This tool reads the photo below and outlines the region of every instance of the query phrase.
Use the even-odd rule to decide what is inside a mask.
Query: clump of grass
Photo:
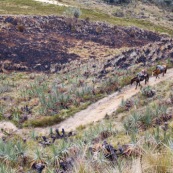
[[[9,168],[9,166],[5,166],[5,165],[1,163],[0,166],[0,172],[3,173],[16,173],[17,170],[15,169]]]
[[[11,92],[12,91],[10,86],[7,84],[5,85],[0,85],[0,94],[7,92]]]
[[[139,129],[141,130],[145,130],[151,127],[156,125],[164,123],[163,122],[162,117],[167,114],[166,113],[167,107],[165,105],[161,105],[153,107],[153,109],[150,105],[146,107],[144,111],[136,112],[135,112],[129,117],[125,119],[124,124],[124,128],[129,132]]]
[[[146,97],[153,97],[155,95],[155,91],[149,86],[145,87],[143,87],[141,91],[142,95]]]
[[[124,112],[127,111],[126,107],[124,106],[119,106],[116,111],[116,115]]]
[[[131,81],[132,76],[126,75],[125,74],[120,82],[120,86],[122,87],[130,84],[130,79]]]
[[[124,99],[122,99],[121,104],[117,109],[116,112],[116,114],[122,113],[126,111],[129,111],[134,105],[134,103],[132,99],[128,99],[124,101]]]
[[[26,152],[26,145],[24,145],[21,141],[15,142],[9,142],[11,141],[4,143],[4,141],[0,140],[0,148],[1,158],[4,162],[5,164],[9,166],[9,165],[13,166],[18,164],[17,161],[22,158],[22,157]]]
[[[146,172],[151,171],[157,172],[159,173],[168,172],[172,172],[172,156],[170,152],[166,149],[165,149],[166,151],[159,154],[160,153],[148,151],[146,154],[144,154],[143,158],[146,165],[147,165],[146,168],[144,168]]]

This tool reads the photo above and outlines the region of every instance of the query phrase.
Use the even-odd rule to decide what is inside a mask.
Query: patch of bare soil
[[[36,1],[44,3],[57,5],[60,6],[68,6],[66,7],[70,6],[59,2],[55,0],[34,0]]]
[[[17,128],[14,124],[10,122],[3,121],[1,122],[0,123],[0,137],[4,136],[4,133],[12,133],[17,131],[18,129]]]
[[[1,61],[0,65],[3,66],[4,62],[8,60],[7,66],[3,69],[9,70],[32,71],[50,71],[52,64],[56,64],[56,71],[62,69],[61,64],[67,63],[73,60],[82,58],[76,53],[69,53],[70,48],[75,48],[79,41],[86,42],[91,42],[96,43],[100,45],[105,46],[112,48],[133,47],[137,47],[146,45],[146,44],[155,42],[160,40],[162,38],[157,34],[149,31],[145,31],[134,27],[122,27],[118,26],[114,27],[108,25],[104,23],[93,23],[83,20],[69,19],[69,18],[53,16],[0,16],[0,24],[1,28],[0,37],[0,57]],[[96,57],[94,55],[92,58]]]

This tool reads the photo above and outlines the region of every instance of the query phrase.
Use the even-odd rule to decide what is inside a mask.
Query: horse
[[[166,65],[162,65],[163,69],[160,69],[156,67],[156,69],[152,72],[152,76],[156,76],[156,79],[159,78],[159,74],[161,74],[162,72],[163,77],[165,73],[166,75],[167,70],[167,66]]]
[[[145,85],[149,80],[149,75],[147,72],[146,75],[142,77],[139,77],[137,76],[132,79],[131,80],[131,86],[136,80],[136,88],[135,88],[136,90],[138,85],[141,86],[140,82],[144,80],[145,80]]]

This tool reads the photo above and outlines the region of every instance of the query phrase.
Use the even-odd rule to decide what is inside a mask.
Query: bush
[[[147,97],[153,97],[155,95],[155,91],[149,86],[142,88],[141,92],[143,93],[141,94]]]
[[[7,92],[11,92],[11,87],[7,84],[3,85],[0,85],[0,94]]]
[[[73,7],[70,8],[69,7],[65,13],[69,16],[71,17],[72,16],[76,18],[76,19],[80,17],[82,13],[81,13],[80,9]]]

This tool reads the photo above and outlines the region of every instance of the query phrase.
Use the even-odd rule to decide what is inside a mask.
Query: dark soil
[[[173,66],[173,39],[169,38],[164,38],[158,42],[152,43],[154,44],[148,44],[143,47],[139,48],[133,48],[117,56],[116,56],[109,60],[109,67],[116,67],[126,69],[129,67],[133,67],[134,64],[141,64],[145,67],[146,66],[153,66],[153,64],[158,63],[158,65],[161,61],[165,62],[166,65],[169,59]]]
[[[90,23],[86,21],[82,20],[69,19],[69,18],[53,16],[0,16],[0,56],[1,64],[6,60],[10,61],[12,65],[7,65],[6,66],[6,70],[43,71],[50,71],[51,67],[51,64],[57,64],[56,71],[62,68],[61,64],[67,63],[72,60],[80,59],[79,55],[68,53],[68,48],[74,47],[79,40],[85,41],[89,41],[97,43],[101,45],[109,46],[114,48],[129,47],[143,46],[147,44],[152,42],[159,41],[160,37],[159,35],[149,31],[145,31],[134,27],[121,27],[117,26],[112,27],[104,23]]]

